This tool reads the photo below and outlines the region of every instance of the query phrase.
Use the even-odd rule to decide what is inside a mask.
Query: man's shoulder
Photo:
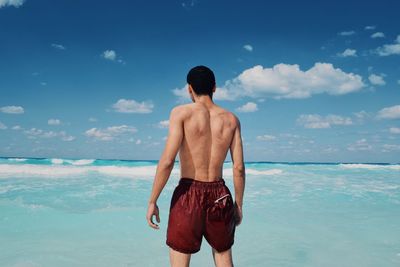
[[[176,112],[174,113],[182,112],[188,110],[189,110],[193,107],[191,107],[192,104],[190,103],[188,104],[184,104],[178,105],[172,108],[171,113]]]
[[[226,109],[221,108],[226,116],[232,123],[237,124],[239,123],[239,119],[238,118],[233,112]]]
[[[178,105],[172,108],[170,114],[172,115],[170,116],[180,117],[182,118],[189,114],[190,114],[191,109],[190,105],[192,104],[180,104],[182,105]]]

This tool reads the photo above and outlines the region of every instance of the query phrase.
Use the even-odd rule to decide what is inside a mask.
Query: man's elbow
[[[243,163],[239,164],[234,164],[233,167],[233,171],[235,175],[236,176],[240,176],[244,177],[245,173],[245,167]]]
[[[175,165],[175,160],[171,159],[164,159],[159,161],[159,167],[165,169],[173,169],[174,163]]]

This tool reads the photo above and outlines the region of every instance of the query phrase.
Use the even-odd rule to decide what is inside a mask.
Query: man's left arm
[[[168,180],[175,163],[175,159],[182,142],[184,134],[183,125],[183,116],[181,110],[180,112],[181,107],[176,107],[170,112],[169,125],[169,131],[166,143],[165,148],[159,161],[156,172],[148,207],[147,216],[146,216],[149,226],[155,229],[159,229],[159,226],[153,222],[152,218],[155,216],[158,223],[160,222],[159,213],[158,207],[156,203],[159,196],[164,187]]]

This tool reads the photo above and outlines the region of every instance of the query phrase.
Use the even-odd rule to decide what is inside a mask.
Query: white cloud
[[[111,61],[115,61],[117,57],[117,55],[115,51],[113,50],[105,50],[102,54],[102,56],[103,58]]]
[[[338,35],[343,36],[350,36],[355,34],[355,31],[351,30],[352,31],[343,31],[338,33]]]
[[[392,44],[386,44],[381,47],[377,47],[376,51],[380,56],[399,55],[400,55],[400,35],[398,35],[394,43]]]
[[[362,110],[358,112],[355,112],[353,113],[354,115],[360,123],[364,122],[365,119],[369,119],[369,118],[373,117],[373,114],[370,113],[363,110]]]
[[[18,125],[16,125],[11,128],[14,130],[22,130],[22,127]]]
[[[225,88],[216,88],[216,90],[213,96],[213,99],[216,100],[224,100],[231,101],[235,99],[233,95],[231,95],[229,90]]]
[[[26,130],[24,132],[30,139],[43,138],[52,138],[59,137],[61,140],[66,141],[71,141],[75,140],[75,137],[67,134],[65,131],[53,132],[55,131],[45,131],[41,129],[34,128],[30,128],[32,129]]]
[[[122,64],[126,64],[126,62],[119,57],[121,56],[118,56],[115,50],[106,50],[101,54],[101,58],[102,57],[107,60],[117,62]]]
[[[372,34],[371,37],[372,38],[384,38],[385,36],[386,35],[382,32],[376,32]]]
[[[65,141],[71,141],[75,140],[75,137],[73,136],[68,135],[64,134],[66,135],[62,136],[62,140]]]
[[[372,30],[376,29],[376,26],[372,25],[368,26],[364,26],[366,27],[363,29],[368,30]]]
[[[137,139],[135,143],[137,145],[141,144],[142,143],[141,139]]]
[[[370,74],[368,78],[371,84],[376,85],[382,86],[386,84],[386,82],[385,82],[383,77],[385,76],[383,75]]]
[[[4,130],[7,129],[7,126],[1,122],[0,123],[0,130]]]
[[[87,120],[90,122],[97,122],[98,121],[97,118],[91,117]]]
[[[0,8],[7,6],[10,6],[19,7],[26,1],[24,0],[0,0]]]
[[[60,125],[61,123],[62,122],[58,119],[49,119],[48,121],[48,125]]]
[[[255,66],[242,72],[238,77],[233,80],[226,82],[225,87],[230,91],[229,95],[237,97],[242,96],[247,96],[256,98],[270,96],[277,98],[307,98],[314,94],[327,93],[333,95],[341,95],[360,90],[364,85],[361,76],[350,73],[346,73],[338,68],[335,69],[332,64],[326,63],[317,63],[308,70],[302,71],[297,63],[293,65],[280,63],[270,68],[264,68],[260,65]]]
[[[169,126],[169,120],[162,120],[164,121],[160,121],[157,125],[157,127],[162,128],[168,128]]]
[[[294,139],[300,138],[300,136],[296,134],[286,133],[281,133],[280,135],[281,137],[290,138],[296,138]]]
[[[256,136],[257,140],[264,141],[271,141],[276,140],[276,136],[271,135],[267,135],[267,134],[265,135],[257,136],[257,138]]]
[[[257,104],[253,102],[248,102],[242,106],[241,106],[237,108],[236,107],[236,111],[245,113],[254,112],[258,110]]]
[[[183,8],[190,9],[194,7],[197,1],[198,0],[184,0],[181,4]]]
[[[362,119],[363,119],[369,115],[368,112],[367,112],[363,110],[362,111],[356,112],[354,112],[354,114],[357,118]]]
[[[222,101],[224,100],[229,101],[235,100],[235,99],[234,95],[231,95],[229,90],[225,88],[221,88],[217,87],[215,92],[213,95],[213,100]],[[178,101],[179,103],[183,103],[191,101],[191,99],[188,90],[187,85],[183,86],[185,87],[180,88],[176,88],[172,90],[173,94],[178,97]]]
[[[65,50],[66,48],[66,47],[60,44],[57,44],[53,43],[50,45],[54,48],[61,50]]]
[[[117,102],[112,105],[112,109],[113,108],[115,112],[126,113],[151,113],[154,106],[151,101],[148,101],[138,102],[132,99],[132,100],[123,99],[119,99]]]
[[[185,86],[179,89],[180,88],[177,88],[173,89],[172,92],[174,95],[178,97],[178,102],[182,103],[185,102],[190,101],[190,97],[188,91],[187,86]]]
[[[400,105],[394,105],[396,106],[387,107],[380,110],[377,115],[377,118],[382,119],[400,119]]]
[[[390,133],[395,134],[400,134],[400,128],[396,127],[391,127],[389,130]]]
[[[24,108],[20,106],[3,106],[5,107],[1,107],[0,110],[1,112],[11,114],[23,114],[24,112]]]
[[[399,80],[397,82],[400,86],[400,80]]]
[[[250,52],[254,51],[253,50],[253,47],[249,44],[247,44],[243,46],[244,49]]]
[[[117,137],[127,134],[132,133],[136,133],[137,131],[136,127],[124,125],[119,125],[121,126],[114,126],[108,127],[104,129],[92,128],[86,131],[85,134],[86,136],[91,137],[98,140],[105,141],[109,141],[113,140]]]
[[[51,135],[49,134],[54,132],[50,131],[52,132],[46,132],[40,129],[35,128],[31,128],[31,129],[25,131],[25,135],[26,134],[31,137],[41,136],[44,137],[48,137]],[[45,133],[47,134],[44,134]]]
[[[324,117],[320,115],[316,114],[301,114],[298,118],[296,122],[306,128],[314,129],[329,128],[333,125],[352,125],[353,123],[350,117],[343,117],[338,115],[330,114]]]
[[[356,141],[355,143],[351,144],[348,145],[347,148],[349,151],[367,151],[372,149],[372,146],[368,143],[366,139],[363,138]]]
[[[330,123],[324,120],[320,115],[314,114],[301,114],[297,120],[297,123],[305,127],[306,128],[311,128],[315,129],[320,128],[330,128]]]
[[[323,152],[328,153],[334,153],[338,151],[338,149],[333,147],[326,147],[328,148],[324,148],[323,151]]]
[[[338,56],[343,57],[355,57],[357,56],[356,52],[358,52],[354,49],[350,49],[349,48],[345,49],[342,53],[338,53]]]
[[[332,115],[328,115],[324,118],[332,125],[351,125],[353,124],[352,119],[348,117],[343,117],[338,115],[334,115],[330,114]]]
[[[396,144],[385,144],[381,147],[383,147],[382,152],[389,152],[396,151],[400,151],[400,145]]]

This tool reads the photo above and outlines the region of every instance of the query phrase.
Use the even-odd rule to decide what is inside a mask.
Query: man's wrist
[[[157,202],[157,200],[149,200],[148,204],[150,205],[158,203]]]

